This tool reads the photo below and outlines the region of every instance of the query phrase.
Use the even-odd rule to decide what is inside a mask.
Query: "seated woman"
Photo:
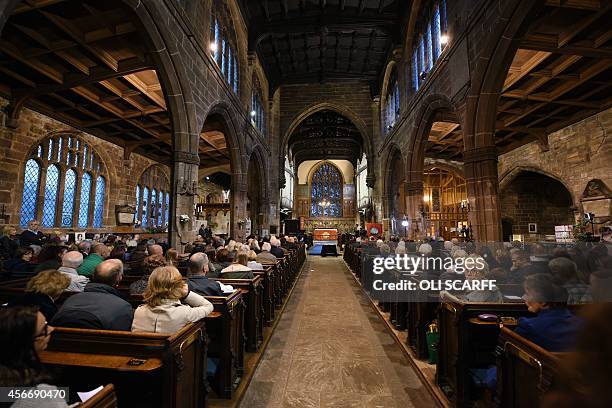
[[[263,270],[263,266],[262,264],[257,262],[257,255],[255,251],[250,249],[247,253],[248,260],[247,267],[251,268],[253,270]]]
[[[487,264],[481,256],[476,258],[469,258],[471,261],[467,263],[471,268],[466,267],[465,274],[466,280],[470,282],[475,282],[489,279],[489,272]],[[463,296],[464,299],[469,302],[494,303],[503,303],[503,296],[499,289],[496,287],[492,289],[476,290],[470,291]],[[479,265],[484,265],[484,268],[479,268]]]
[[[33,387],[39,390],[58,390],[55,386],[49,385],[51,378],[42,367],[38,354],[47,348],[53,328],[48,326],[44,316],[34,307],[27,307],[20,306],[0,309],[0,387]],[[66,401],[61,398],[42,399],[19,399],[10,406],[14,408],[43,407],[53,408],[68,407]]]
[[[28,247],[21,247],[16,250],[14,258],[4,262],[3,266],[7,279],[16,279],[34,276],[34,269],[36,265],[31,262],[34,252],[32,248]]]
[[[174,333],[189,323],[198,321],[213,312],[213,305],[202,296],[194,292],[190,292],[186,281],[174,266],[164,266],[154,269],[148,280],[148,285],[144,293],[144,303],[135,310],[132,326],[132,331],[160,333]]]
[[[227,279],[253,279],[254,275],[251,268],[248,267],[248,254],[242,252],[237,255],[234,263],[225,268],[221,270],[219,277]]]
[[[62,265],[62,259],[64,255],[67,251],[67,247],[54,244],[48,244],[43,246],[40,253],[39,253],[37,265],[35,267],[34,272],[38,273],[44,270],[57,269]]]
[[[63,273],[53,270],[47,270],[39,273],[28,281],[26,290],[24,295],[10,302],[8,306],[37,306],[46,319],[50,322],[56,313],[58,308],[55,302],[71,283],[70,277]]]

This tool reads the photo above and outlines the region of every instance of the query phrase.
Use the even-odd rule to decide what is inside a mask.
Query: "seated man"
[[[71,251],[66,253],[62,259],[62,266],[58,268],[58,271],[66,275],[70,278],[71,282],[66,290],[74,292],[82,292],[89,281],[89,277],[78,275],[77,269],[83,262],[83,255],[77,251]]]
[[[556,283],[563,287],[568,293],[568,304],[575,304],[588,303],[592,302],[592,298],[589,292],[589,286],[580,280],[578,277],[577,265],[570,259],[563,257],[557,257],[549,261],[548,266]]]
[[[256,261],[260,263],[264,263],[277,262],[277,259],[275,255],[270,252],[271,251],[271,247],[270,243],[267,242],[262,245],[262,249],[260,253],[257,255]]]
[[[206,254],[199,252],[193,254],[189,260],[188,269],[189,278],[188,283],[189,290],[205,296],[224,296],[221,288],[219,282],[208,279],[207,274],[209,270],[209,261]]]
[[[104,261],[97,266],[91,280],[86,286],[83,292],[72,296],[66,300],[55,316],[51,324],[55,326],[91,329],[114,330],[131,330],[133,311],[130,303],[123,299],[121,294],[116,288],[123,276],[123,265],[121,261],[114,259]]]
[[[248,257],[246,253],[242,252],[237,255],[235,263],[234,263],[227,267],[222,270],[219,276],[220,278],[235,279],[253,279],[254,275],[251,269],[247,266],[248,262]]]
[[[142,270],[143,274],[141,279],[132,283],[129,288],[130,295],[145,293],[144,292],[148,284],[148,279],[153,270],[158,267],[167,265],[167,261],[163,254],[163,249],[160,245],[154,244],[149,246],[147,250],[149,254],[142,262]]]
[[[88,256],[84,258],[83,262],[77,270],[79,274],[84,276],[89,277],[93,274],[96,267],[108,256],[110,252],[104,244],[100,243],[96,243],[91,247],[91,252]]]
[[[277,258],[283,258],[288,251],[281,247],[280,244],[280,240],[274,237],[270,240],[270,241],[271,246],[270,253],[274,255]]]

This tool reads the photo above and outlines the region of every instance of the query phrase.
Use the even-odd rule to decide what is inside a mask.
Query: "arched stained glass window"
[[[136,189],[136,203],[137,211],[136,218],[140,220],[142,228],[153,227],[164,227],[167,223],[167,212],[169,200],[169,180],[167,176],[167,169],[160,165],[153,165],[144,171],[139,180]],[[164,197],[166,204],[166,209],[164,212]]]
[[[42,218],[42,226],[46,228],[55,226],[55,219],[59,182],[59,170],[56,165],[52,165],[47,170],[44,193],[44,200]]]
[[[39,144],[26,163],[24,171],[24,187],[22,197],[22,208],[20,216],[20,225],[25,227],[28,221],[40,217],[40,225],[46,228],[75,228],[74,219],[79,228],[100,227],[101,223],[94,225],[96,198],[103,203],[105,192],[105,177],[103,167],[93,147],[78,135],[53,135]],[[95,197],[92,183],[101,180],[102,188],[95,190]],[[90,216],[90,204],[94,204],[94,216]],[[42,194],[39,201],[39,190]],[[40,176],[45,173],[45,177]]]
[[[316,170],[312,177],[311,186],[311,216],[316,217],[342,217],[342,177],[338,169],[330,163],[324,163]]]
[[[24,175],[24,187],[22,197],[22,202],[20,218],[20,224],[22,227],[26,227],[28,222],[36,217],[36,205],[40,173],[40,166],[35,159],[29,159],[26,163]],[[38,151],[40,154],[43,148],[39,146]]]
[[[143,190],[142,205],[142,215],[141,224],[143,228],[148,226],[148,219],[147,221],[148,208],[149,190],[146,186]]]
[[[73,223],[74,204],[76,193],[77,177],[76,173],[73,169],[69,169],[66,173],[64,191],[64,198],[62,208],[62,215],[61,226],[67,228],[72,227]]]
[[[101,228],[103,220],[104,195],[105,191],[105,180],[103,176],[98,176],[96,180],[96,188],[94,202],[94,217],[93,224],[94,228]]]
[[[236,93],[238,93],[239,70],[237,54],[236,38],[230,12],[226,4],[220,0],[214,0],[212,6],[210,29],[210,46],[211,54],[230,88]]]
[[[78,222],[78,226],[81,228],[87,228],[89,221],[89,209],[90,197],[92,182],[91,175],[88,173],[84,173],[82,177],[81,184],[80,204]]]

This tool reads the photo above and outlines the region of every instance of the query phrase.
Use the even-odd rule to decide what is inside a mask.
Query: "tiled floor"
[[[274,407],[434,407],[434,402],[378,316],[374,311],[340,258],[311,256],[307,261],[305,268],[241,404],[243,408]]]

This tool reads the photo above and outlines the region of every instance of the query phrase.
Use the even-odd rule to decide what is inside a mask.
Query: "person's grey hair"
[[[83,241],[78,244],[79,251],[80,250],[85,252],[89,252],[91,248],[91,242],[87,241]]]
[[[205,265],[208,265],[209,261],[208,257],[205,253],[197,252],[192,255],[189,260],[188,267],[190,274],[200,274],[204,268]]]
[[[388,244],[382,243],[379,247],[380,254],[385,256],[389,255],[390,251],[390,248]]]
[[[271,244],[267,242],[265,242],[262,246],[262,251],[270,251],[271,249]]]
[[[76,251],[69,251],[63,256],[62,261],[62,266],[75,269],[79,267],[83,262],[83,256],[80,252]]]
[[[276,238],[275,237],[270,239],[270,243],[271,245],[276,247],[280,245],[280,241]]]
[[[420,245],[418,251],[419,253],[425,255],[429,255],[431,254],[433,250],[431,245],[427,243],[424,243]]]

